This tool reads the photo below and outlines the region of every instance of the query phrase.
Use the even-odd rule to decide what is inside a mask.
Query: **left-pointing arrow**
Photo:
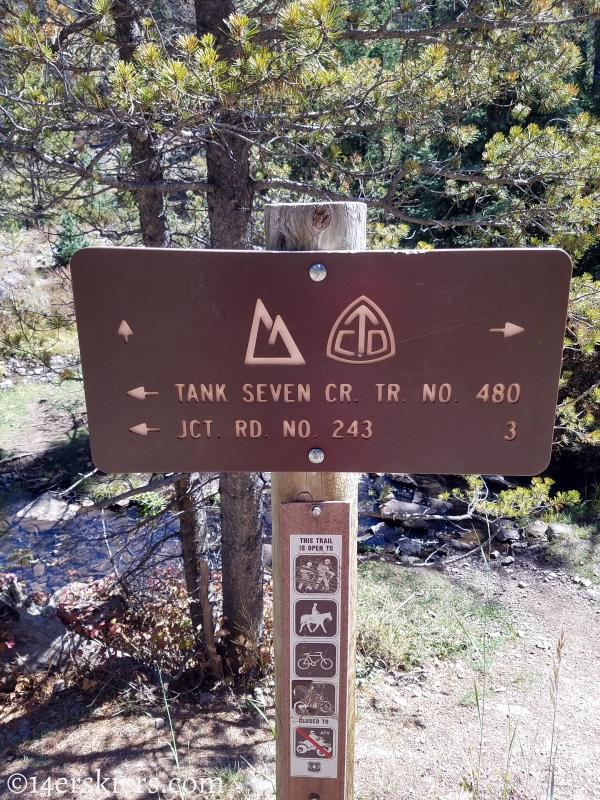
[[[145,400],[147,396],[152,395],[158,395],[159,393],[155,391],[145,391],[145,387],[141,386],[126,392],[127,395],[139,400]]]
[[[125,320],[122,320],[117,332],[119,336],[120,335],[124,337],[124,343],[128,343],[128,337],[133,334],[133,332],[128,324]]]
[[[142,423],[132,427],[128,430],[135,434],[142,436],[147,436],[149,432],[158,432],[161,430],[160,428],[148,427],[146,423]]]

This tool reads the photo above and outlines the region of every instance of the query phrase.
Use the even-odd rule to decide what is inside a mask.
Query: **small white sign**
[[[290,540],[290,678],[289,701],[290,716],[291,776],[338,778],[338,721],[340,689],[339,683],[341,578],[340,571],[342,560],[342,535],[291,535]]]

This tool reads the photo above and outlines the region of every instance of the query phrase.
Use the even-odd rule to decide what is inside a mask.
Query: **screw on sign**
[[[288,800],[347,800],[352,794],[352,707],[354,656],[356,482],[342,473],[370,471],[456,473],[536,474],[547,466],[551,449],[571,268],[563,251],[542,249],[435,251],[414,254],[380,251],[314,253],[186,251],[89,248],[74,255],[71,265],[93,460],[105,472],[273,471],[274,560],[277,706],[282,727],[277,738],[278,797]],[[343,244],[356,251],[364,242]],[[308,502],[293,502],[304,492]]]

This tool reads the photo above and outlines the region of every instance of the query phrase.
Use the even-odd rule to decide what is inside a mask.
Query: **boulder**
[[[526,535],[531,538],[545,538],[546,534],[548,530],[548,525],[540,520],[537,520],[530,523],[526,526],[525,531]]]
[[[417,483],[411,475],[404,473],[385,473],[386,477],[398,483],[410,486],[417,487]]]
[[[419,518],[404,520],[402,524],[404,528],[412,530],[425,530],[429,528],[430,524],[427,520],[427,518]]]
[[[397,517],[403,517],[413,515],[425,515],[431,510],[426,506],[420,504],[396,500],[388,500],[381,508],[381,516],[385,519],[393,519]]]
[[[399,540],[396,545],[396,552],[406,556],[412,556],[414,557],[419,556],[423,548],[422,542],[405,538]]]
[[[552,539],[570,536],[573,532],[573,526],[569,524],[563,523],[553,523],[548,526],[547,534],[549,539]]]
[[[512,522],[505,520],[499,520],[496,527],[495,537],[497,541],[501,542],[518,541],[520,537],[519,529],[514,527],[513,526]]]
[[[431,498],[430,503],[431,513],[439,515],[447,514],[446,513],[453,508],[453,504],[447,501],[436,498]]]
[[[42,522],[65,522],[72,519],[80,508],[78,505],[69,503],[59,499],[49,492],[39,496],[24,507],[15,515],[17,519],[31,519]]]
[[[262,548],[262,558],[264,566],[272,566],[272,543],[263,543]]]

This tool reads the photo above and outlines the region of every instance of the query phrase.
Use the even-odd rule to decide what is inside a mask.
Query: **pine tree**
[[[62,267],[68,266],[71,258],[76,251],[89,246],[90,241],[77,227],[75,219],[69,211],[65,211],[62,216],[61,220],[61,224],[56,242],[52,246],[53,257],[55,266]]]

